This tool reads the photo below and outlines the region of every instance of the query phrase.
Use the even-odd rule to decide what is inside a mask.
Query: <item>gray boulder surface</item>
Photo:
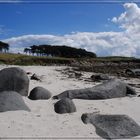
[[[96,129],[96,133],[101,137],[107,139],[116,139],[131,138],[131,139],[136,136],[140,135],[140,126],[132,119],[126,115],[105,115],[90,113],[92,114],[88,113],[90,114],[83,114],[81,117],[82,120],[85,124],[90,123],[94,125]]]
[[[127,96],[128,94],[135,95],[136,95],[136,92],[129,86],[125,83],[117,79],[112,79],[99,85],[95,86],[91,88],[79,89],[72,90],[68,90],[63,92],[58,95],[54,96],[53,99],[61,99],[65,98],[76,99],[83,99],[92,100],[103,99],[107,99],[123,97]]]
[[[0,95],[0,112],[11,111],[21,110],[30,111],[30,110],[26,104],[25,105],[23,98],[22,100],[22,96],[18,93],[14,91],[3,91],[5,92],[1,92]]]
[[[0,73],[0,92],[5,91],[15,91],[19,93],[20,95],[24,96],[28,96],[29,83],[29,79],[25,71],[17,67],[12,67],[10,68],[6,68],[1,70]]]
[[[71,99],[66,98],[61,100],[60,100],[54,104],[54,108],[55,112],[60,114],[67,113],[71,113],[76,112],[76,108],[75,105]]]
[[[33,88],[30,93],[28,97],[29,99],[34,100],[41,100],[42,99],[43,100],[51,98],[51,94],[52,96],[51,92],[46,89],[42,87],[38,87],[40,86]]]

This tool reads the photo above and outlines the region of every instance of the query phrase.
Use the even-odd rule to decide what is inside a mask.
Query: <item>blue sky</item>
[[[6,38],[14,36],[18,36],[28,34],[55,34],[59,35],[66,34],[79,31],[80,32],[90,32],[111,31],[109,30],[115,31],[119,31],[120,29],[114,24],[110,21],[107,19],[110,19],[115,16],[118,16],[123,10],[122,4],[102,4],[104,3],[96,4],[97,3],[84,4],[80,3],[76,4],[72,3],[64,4],[56,4],[58,3],[50,4],[46,3],[38,4],[24,4],[26,3],[18,4],[14,4],[10,3],[12,4],[0,4],[0,19],[3,19],[0,21],[0,25],[2,25],[7,29],[7,33],[5,35],[1,34],[0,39]]]
[[[92,0],[88,3],[83,0],[83,1],[75,3],[71,1],[65,0],[65,3],[59,1],[56,3],[48,3],[36,1],[30,3],[26,0],[13,3],[14,0],[8,3],[4,2],[4,3],[0,0],[0,40],[4,41],[10,44],[11,52],[23,52],[24,48],[34,44],[43,44],[68,45],[73,47],[82,48],[86,49],[86,50],[95,52],[98,56],[117,55],[140,57],[140,40],[139,42],[140,34],[140,9],[138,3],[134,3],[124,0],[120,2],[112,0],[112,2],[102,0],[102,2],[92,2]]]

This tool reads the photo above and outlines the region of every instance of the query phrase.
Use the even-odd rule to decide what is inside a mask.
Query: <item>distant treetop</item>
[[[3,51],[6,53],[9,49],[9,44],[8,44],[4,42],[0,41],[0,52],[4,52]]]
[[[92,52],[89,52],[84,49],[71,47],[69,46],[61,45],[63,46],[53,45],[35,45],[31,46],[29,48],[25,48],[24,51],[25,53],[34,54],[32,55],[36,54],[37,56],[41,55],[39,56],[50,56],[54,57],[52,56],[59,57],[74,58],[95,58],[96,56],[96,54]]]

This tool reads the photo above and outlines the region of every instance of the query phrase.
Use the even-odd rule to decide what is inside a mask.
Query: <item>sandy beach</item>
[[[103,100],[88,100],[74,99],[73,101],[75,104],[77,110],[75,113],[65,114],[57,114],[54,110],[54,103],[58,101],[52,99],[46,100],[38,100],[34,101],[27,98],[28,97],[23,97],[24,101],[31,111],[30,112],[26,111],[9,111],[0,113],[0,137],[2,138],[21,139],[19,138],[26,139],[26,138],[31,139],[35,138],[38,139],[103,139],[98,135],[96,134],[94,125],[89,124],[85,125],[81,120],[81,115],[84,113],[88,113],[97,112],[103,114],[121,114],[127,115],[137,122],[140,126],[140,116],[139,118],[140,110],[139,108],[140,104],[140,97],[128,97],[118,98]],[[41,86],[49,90],[52,94],[52,96],[56,95],[66,90],[73,89],[77,89],[91,87],[101,83],[91,82],[83,80],[79,80],[74,78],[68,78],[68,76],[60,72],[64,69],[68,67],[64,66],[19,66],[27,72],[35,73],[41,77],[41,81],[30,80],[29,91],[30,91],[37,86]],[[140,80],[135,78],[135,79],[131,78],[131,79],[122,78],[125,82],[130,83],[140,83]],[[84,78],[89,78],[93,73],[87,72],[82,72]],[[1,69],[12,66],[1,65],[0,68]],[[140,93],[139,88],[135,88],[139,96]],[[140,136],[134,138],[140,139]]]

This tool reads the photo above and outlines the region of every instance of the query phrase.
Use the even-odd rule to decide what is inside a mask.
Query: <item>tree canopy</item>
[[[31,46],[29,48],[25,48],[24,51],[26,53],[33,54],[33,55],[35,54],[39,56],[39,55],[42,56],[46,55],[49,56],[61,57],[72,58],[84,58],[82,57],[95,58],[96,56],[96,54],[92,52],[89,52],[84,49],[71,47],[63,45],[62,46],[52,45],[35,45]]]
[[[4,52],[2,51],[7,52],[9,49],[9,44],[4,42],[0,41],[0,52]]]

